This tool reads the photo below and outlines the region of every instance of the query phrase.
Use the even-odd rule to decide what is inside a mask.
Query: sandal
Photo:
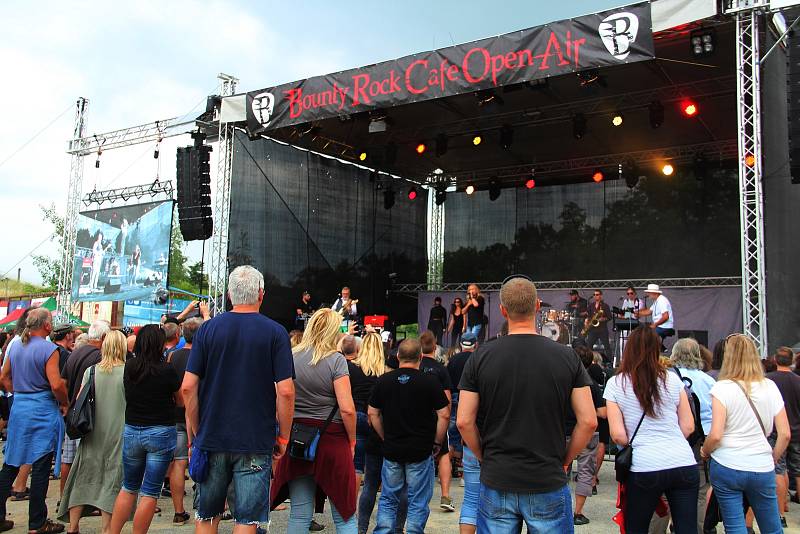
[[[44,525],[43,524],[40,528],[33,531],[28,531],[29,534],[57,534],[63,532],[65,529],[65,525],[58,523],[56,523],[49,519],[47,519]]]
[[[163,510],[159,507],[157,505],[154,509],[154,513],[156,514],[160,514],[162,511]]]
[[[27,486],[24,491],[18,492],[11,491],[11,501],[24,501],[29,499],[30,495],[30,490]]]

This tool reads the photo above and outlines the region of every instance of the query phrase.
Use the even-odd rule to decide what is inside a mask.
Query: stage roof
[[[638,167],[645,173],[668,161],[674,165],[690,164],[700,153],[711,163],[736,157],[736,127],[734,27],[731,21],[714,17],[686,22],[715,12],[715,2],[704,0],[664,0],[641,4],[545,26],[552,37],[562,29],[569,40],[622,13],[636,12],[643,21],[652,14],[654,30],[648,50],[649,19],[646,28],[639,28],[637,47],[624,61],[613,62],[602,56],[602,45],[595,43],[596,57],[592,57],[591,38],[584,46],[590,64],[568,65],[565,73],[557,75],[511,75],[489,86],[477,84],[475,91],[463,83],[449,91],[442,85],[443,96],[417,101],[393,99],[352,113],[319,113],[318,118],[304,122],[289,119],[289,112],[276,121],[279,93],[287,87],[313,87],[313,83],[341,79],[341,75],[405,65],[424,54],[379,64],[248,93],[249,130],[252,136],[262,135],[385,172],[420,181],[474,182],[480,187],[492,180],[510,184],[534,171],[539,183],[587,180],[595,167],[613,175],[619,163]],[[437,57],[450,57],[479,45],[491,50],[498,40],[519,39],[535,53],[539,35],[532,29],[432,52]],[[276,110],[265,128],[253,128],[252,99],[275,89]],[[693,33],[702,31],[712,36],[714,51],[696,58],[689,43]],[[223,117],[242,106],[242,94],[223,104]],[[652,127],[652,108],[663,105],[663,125]],[[690,118],[681,113],[685,102],[693,101],[700,112]],[[621,127],[612,126],[612,117],[618,113],[624,118]],[[585,118],[585,133],[577,140],[576,130]],[[422,142],[427,149],[420,155],[415,148]],[[481,136],[480,146],[472,144],[476,134]],[[683,24],[663,31],[664,24]],[[445,138],[446,152],[440,152]]]

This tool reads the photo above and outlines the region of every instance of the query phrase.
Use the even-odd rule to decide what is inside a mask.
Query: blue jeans
[[[474,333],[480,340],[480,333],[482,329],[483,324],[478,324],[474,325],[468,325],[464,333]]]
[[[459,393],[458,391],[452,391],[452,401],[450,417],[450,422],[448,428],[448,436],[449,446],[453,451],[461,453],[463,450],[462,438],[456,424],[458,407]],[[458,386],[454,383],[454,387]]]
[[[250,525],[268,521],[269,507],[269,492],[271,473],[271,454],[242,454],[219,452],[208,452],[208,476],[203,482],[197,484],[194,499],[197,517],[201,520],[210,520],[223,513],[227,497],[232,516],[237,524]]]
[[[354,465],[356,473],[363,474],[364,472],[365,456],[366,452],[365,450],[368,437],[372,427],[369,426],[367,413],[357,411],[356,426],[356,443],[354,455]]]
[[[755,516],[760,532],[764,534],[782,533],[776,493],[776,483],[774,471],[762,473],[736,470],[728,468],[718,463],[712,458],[710,462],[710,477],[712,486],[717,498],[726,534],[743,534],[747,532],[743,505],[743,496],[746,496]]]
[[[572,510],[572,500],[568,485],[565,484],[562,488],[546,493],[523,493],[503,492],[482,485],[480,489],[480,504],[477,531],[495,534],[520,534],[523,520],[530,534],[547,534],[551,533],[570,534],[574,533]]]
[[[305,476],[289,481],[290,505],[290,514],[287,531],[288,534],[307,534],[312,520],[315,504],[316,482],[312,476]],[[341,516],[331,500],[329,501],[332,516],[337,534],[357,534],[357,520],[356,515],[351,516],[346,522]]]
[[[395,532],[398,508],[401,499],[400,495],[407,486],[408,504],[408,510],[406,524],[406,533],[411,534],[423,534],[430,511],[429,504],[433,494],[434,471],[433,458],[428,458],[418,463],[401,463],[384,459],[382,471],[382,490],[377,517],[377,525],[373,534],[389,534]]]
[[[374,507],[378,490],[380,485],[383,460],[383,456],[366,453],[365,458],[363,484],[358,502],[358,534],[368,534],[370,520]],[[399,502],[397,511],[396,534],[402,534],[406,519],[408,504],[406,491],[399,491]]]
[[[129,493],[155,498],[160,497],[162,485],[176,446],[177,435],[175,426],[152,426],[148,427],[134,426],[125,424],[123,434],[123,474],[122,489]]]
[[[477,525],[478,512],[480,497],[480,465],[475,456],[469,448],[465,446],[463,449],[463,459],[462,464],[463,470],[464,490],[463,501],[460,514],[459,524],[473,525]]]

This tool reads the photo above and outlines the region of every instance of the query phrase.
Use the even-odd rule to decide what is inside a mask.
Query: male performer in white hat
[[[670,301],[665,297],[657,284],[648,284],[645,294],[650,298],[653,299],[653,303],[649,309],[643,309],[638,311],[638,317],[647,316],[652,316],[653,321],[649,326],[655,329],[657,334],[661,337],[662,343],[662,351],[666,349],[663,344],[664,338],[675,335],[674,324],[674,317]]]

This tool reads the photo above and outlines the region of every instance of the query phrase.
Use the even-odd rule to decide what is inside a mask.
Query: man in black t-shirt
[[[434,470],[431,456],[438,453],[445,438],[450,410],[449,402],[439,381],[431,374],[420,371],[421,347],[418,340],[408,339],[401,342],[398,353],[399,369],[380,376],[369,401],[368,414],[373,427],[383,441],[384,462],[382,472],[382,488],[377,518],[376,534],[389,534],[394,532],[400,493],[407,489],[408,501],[408,511],[406,526],[407,532],[423,532],[430,512],[429,503],[433,493]]]
[[[462,440],[456,425],[456,416],[458,409],[458,402],[459,394],[457,387],[461,379],[465,365],[469,358],[477,347],[477,337],[471,333],[466,333],[462,338],[460,344],[462,351],[452,356],[447,365],[447,370],[450,377],[450,381],[454,388],[451,392],[451,410],[450,423],[448,429],[448,436],[449,448],[451,457],[453,474],[458,476],[458,470],[461,466],[461,461],[463,453],[463,447]]]
[[[464,328],[464,333],[469,332],[474,333],[479,339],[481,336],[481,331],[483,327],[485,302],[483,295],[481,295],[479,287],[475,284],[469,284],[466,302],[463,311],[466,315],[466,320]]]
[[[59,356],[59,373],[63,372],[65,366],[69,356],[74,346],[73,327],[68,323],[66,324],[61,324],[55,327],[50,335],[50,340],[58,346]]]
[[[782,466],[784,472],[788,471],[789,476],[796,478],[797,490],[792,500],[796,502],[798,493],[800,489],[800,377],[791,371],[791,366],[794,360],[794,353],[790,347],[779,347],[773,357],[777,365],[777,370],[767,373],[766,377],[775,382],[781,394],[785,404],[785,408],[791,431],[791,438],[784,454],[776,467],[776,479],[778,483],[778,491],[783,490],[784,496],[788,491],[787,483],[781,480],[785,475],[777,473]],[[776,435],[774,429],[769,442],[774,446]]]
[[[442,305],[441,297],[434,297],[434,304],[430,310],[428,323],[427,325],[427,329],[433,332],[436,337],[437,344],[442,345],[443,334],[447,321],[447,311]]]
[[[500,310],[509,323],[509,334],[484,345],[469,358],[461,380],[457,425],[466,444],[481,463],[482,502],[478,516],[477,532],[499,532],[510,522],[526,522],[529,530],[537,532],[570,532],[574,529],[570,494],[565,470],[590,440],[597,425],[590,389],[591,381],[574,351],[536,333],[535,320],[538,304],[536,288],[527,277],[513,277],[503,285],[500,292]],[[573,407],[577,422],[568,448],[565,444],[567,406]],[[530,493],[536,493],[538,506],[530,507]],[[538,511],[547,507],[546,517]]]
[[[296,309],[296,315],[295,328],[304,331],[307,320],[314,313],[314,308],[311,302],[311,295],[308,291],[304,291],[301,300]]]

